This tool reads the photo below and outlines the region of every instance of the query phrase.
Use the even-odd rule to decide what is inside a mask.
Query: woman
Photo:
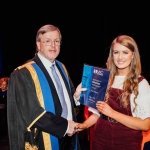
[[[0,126],[0,137],[6,135],[7,135],[7,96],[8,82],[9,78],[7,77],[2,77],[4,78],[0,78],[0,123],[1,121]]]
[[[137,45],[133,38],[129,36],[125,35],[121,35],[114,39],[111,45],[110,50],[108,61],[109,66],[107,67],[110,71],[110,78],[105,100],[104,102],[98,101],[96,105],[97,110],[90,108],[89,109],[93,114],[84,122],[82,124],[78,124],[77,131],[81,131],[95,124],[92,145],[92,150],[128,150],[141,150],[142,136],[142,131],[147,131],[150,127],[150,91],[149,84],[145,78],[141,74],[141,66],[140,57]]]

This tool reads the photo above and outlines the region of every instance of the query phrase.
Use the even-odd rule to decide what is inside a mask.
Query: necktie
[[[64,118],[67,118],[68,111],[66,102],[64,96],[63,89],[59,78],[57,74],[55,69],[54,64],[51,66],[51,71],[54,79],[56,83],[58,95],[61,103],[62,108],[62,112],[61,116]]]

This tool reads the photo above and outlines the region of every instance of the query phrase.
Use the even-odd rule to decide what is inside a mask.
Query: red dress
[[[99,117],[99,118],[96,124],[95,125],[93,138],[92,145],[92,150],[141,150],[142,136],[142,131],[135,130],[127,127],[122,124],[117,122],[118,123],[112,122],[110,121],[105,118]],[[129,105],[127,109],[121,108],[120,105],[120,96],[123,92],[123,90],[114,88],[111,88],[110,91],[109,105],[115,110],[122,113],[127,115],[132,116],[131,110]],[[142,77],[141,76],[140,81],[144,78]]]

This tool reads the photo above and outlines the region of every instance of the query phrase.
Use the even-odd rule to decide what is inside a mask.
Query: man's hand
[[[80,83],[77,87],[75,93],[74,92],[74,97],[77,101],[78,100],[80,99],[80,95],[82,91],[86,91],[87,89],[86,88],[82,88],[82,83]]]
[[[73,121],[69,120],[68,119],[69,128],[67,134],[68,136],[72,136],[75,132],[76,134],[76,126],[79,124]]]

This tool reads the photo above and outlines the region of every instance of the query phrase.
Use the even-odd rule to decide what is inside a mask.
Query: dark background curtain
[[[1,35],[1,31],[0,34],[0,77],[2,74],[2,66],[3,62],[2,57],[2,44]]]
[[[1,43],[3,46],[1,50],[2,54],[3,62],[1,62],[2,69],[1,76],[9,76],[10,74],[15,68],[34,56],[36,50],[35,43],[35,38],[37,30],[42,26],[46,24],[53,24],[59,27],[61,31],[62,35],[62,40],[61,51],[58,57],[59,60],[63,62],[66,66],[69,72],[75,86],[77,86],[81,81],[83,65],[85,63],[101,67],[105,67],[105,63],[107,59],[110,45],[113,39],[118,35],[125,34],[133,37],[137,43],[140,51],[142,67],[142,73],[150,83],[150,71],[149,67],[150,53],[149,45],[150,41],[150,28],[149,24],[150,12],[149,5],[144,2],[136,2],[131,5],[131,1],[119,1],[118,3],[114,1],[96,2],[92,1],[86,2],[69,1],[71,2],[46,1],[42,1],[37,4],[37,3],[30,4],[29,2],[6,2],[0,6],[3,10],[0,12],[1,19],[0,23]]]

